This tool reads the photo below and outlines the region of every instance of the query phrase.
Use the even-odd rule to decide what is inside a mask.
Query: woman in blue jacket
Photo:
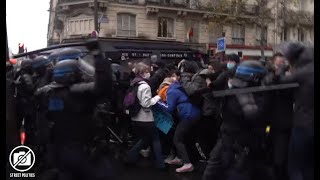
[[[179,82],[179,77],[180,73],[177,71],[170,72],[172,81],[173,82],[169,87],[167,93],[167,104],[162,103],[158,103],[162,109],[172,114],[176,112],[180,121],[176,128],[174,136],[174,142],[177,152],[178,157],[175,158],[169,162],[169,164],[184,165],[176,170],[176,172],[180,173],[193,171],[193,166],[190,161],[189,158],[184,141],[186,136],[190,131],[200,117],[200,109],[195,106],[191,104],[190,100],[182,86]]]

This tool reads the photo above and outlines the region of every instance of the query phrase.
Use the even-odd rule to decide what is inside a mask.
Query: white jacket
[[[143,81],[139,83],[137,94],[137,98],[139,99],[139,102],[142,107],[139,112],[136,116],[132,117],[132,121],[147,122],[152,122],[154,121],[153,114],[151,108],[151,106],[155,105],[160,99],[160,97],[158,96],[152,97],[151,89],[149,85],[145,82]]]

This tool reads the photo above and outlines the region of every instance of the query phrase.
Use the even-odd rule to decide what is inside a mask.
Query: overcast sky
[[[50,0],[6,0],[6,17],[7,23],[8,41],[9,47],[13,53],[18,53],[18,43],[24,43],[28,50],[29,51],[35,50],[41,48],[47,47],[47,33],[49,18],[49,12],[47,11],[50,7]]]

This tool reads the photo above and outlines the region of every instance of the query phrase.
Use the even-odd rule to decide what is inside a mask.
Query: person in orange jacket
[[[159,96],[161,97],[161,101],[166,102],[167,102],[167,92],[170,84],[172,84],[172,81],[170,77],[166,77],[162,83],[160,85],[157,91]]]

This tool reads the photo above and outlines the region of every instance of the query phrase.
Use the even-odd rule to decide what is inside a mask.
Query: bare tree
[[[272,22],[273,18],[272,13],[272,9],[275,8],[275,4],[270,5],[268,2],[271,2],[267,0],[255,0],[257,7],[257,13],[256,20],[255,22],[258,27],[260,27],[261,30],[260,35],[260,43],[261,53],[261,57],[264,61],[265,57],[264,52],[264,46],[267,44],[265,43],[267,39],[266,38],[268,23]]]

